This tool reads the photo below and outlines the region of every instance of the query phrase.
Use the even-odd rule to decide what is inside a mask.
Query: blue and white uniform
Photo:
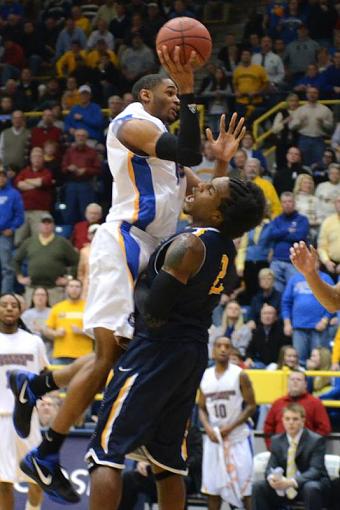
[[[137,155],[124,146],[117,138],[117,134],[123,123],[133,119],[145,120],[154,124],[162,132],[166,132],[167,128],[162,121],[146,112],[142,104],[137,102],[131,104],[111,122],[107,136],[107,149],[109,166],[113,177],[112,205],[105,223],[99,228],[91,245],[89,293],[84,318],[84,328],[90,335],[94,327],[102,327],[112,330],[119,336],[132,338],[134,329],[133,324],[134,303],[133,298],[134,284],[140,272],[144,270],[152,253],[161,240],[170,235],[174,234],[185,196],[186,184],[184,173],[176,163],[153,157]]]

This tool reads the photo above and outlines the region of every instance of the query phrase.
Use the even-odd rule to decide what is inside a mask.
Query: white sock
[[[36,506],[32,505],[28,500],[26,503],[25,510],[40,510],[41,508],[41,504],[39,504]]]

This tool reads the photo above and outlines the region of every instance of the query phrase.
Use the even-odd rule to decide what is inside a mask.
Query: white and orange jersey
[[[120,221],[133,225],[159,240],[173,234],[176,230],[177,221],[181,212],[186,189],[186,180],[183,170],[175,163],[154,157],[137,155],[124,146],[117,138],[118,130],[124,122],[133,119],[138,119],[150,122],[157,126],[161,132],[166,132],[167,128],[162,121],[146,112],[141,103],[136,102],[127,106],[116,118],[112,120],[108,130],[107,139],[107,150],[109,167],[113,177],[112,205],[106,220],[107,222]]]

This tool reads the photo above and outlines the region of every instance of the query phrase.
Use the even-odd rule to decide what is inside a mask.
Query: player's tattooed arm
[[[198,272],[204,262],[205,254],[205,247],[203,243],[199,238],[192,234],[184,233],[176,238],[168,248],[162,269],[184,284]]]

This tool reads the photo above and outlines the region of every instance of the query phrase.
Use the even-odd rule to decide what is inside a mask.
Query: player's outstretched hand
[[[245,120],[242,116],[239,120],[237,113],[234,113],[230,121],[227,132],[225,126],[225,114],[222,115],[220,121],[220,127],[219,134],[216,140],[214,138],[210,128],[206,128],[206,135],[207,139],[211,144],[213,153],[216,159],[222,161],[229,162],[237,151],[240,143],[246,131],[244,124]]]
[[[173,56],[170,56],[167,46],[163,45],[162,48],[157,50],[160,62],[164,69],[177,85],[180,94],[192,93],[194,89],[194,69],[197,62],[197,55],[195,51],[192,51],[189,60],[185,64],[181,63],[181,57],[180,59],[181,49],[179,46],[175,46]]]
[[[316,264],[318,260],[318,255],[314,247],[312,245],[309,249],[303,240],[298,243],[295,243],[290,249],[290,259],[292,263],[297,270],[304,275],[311,274],[316,271]]]

